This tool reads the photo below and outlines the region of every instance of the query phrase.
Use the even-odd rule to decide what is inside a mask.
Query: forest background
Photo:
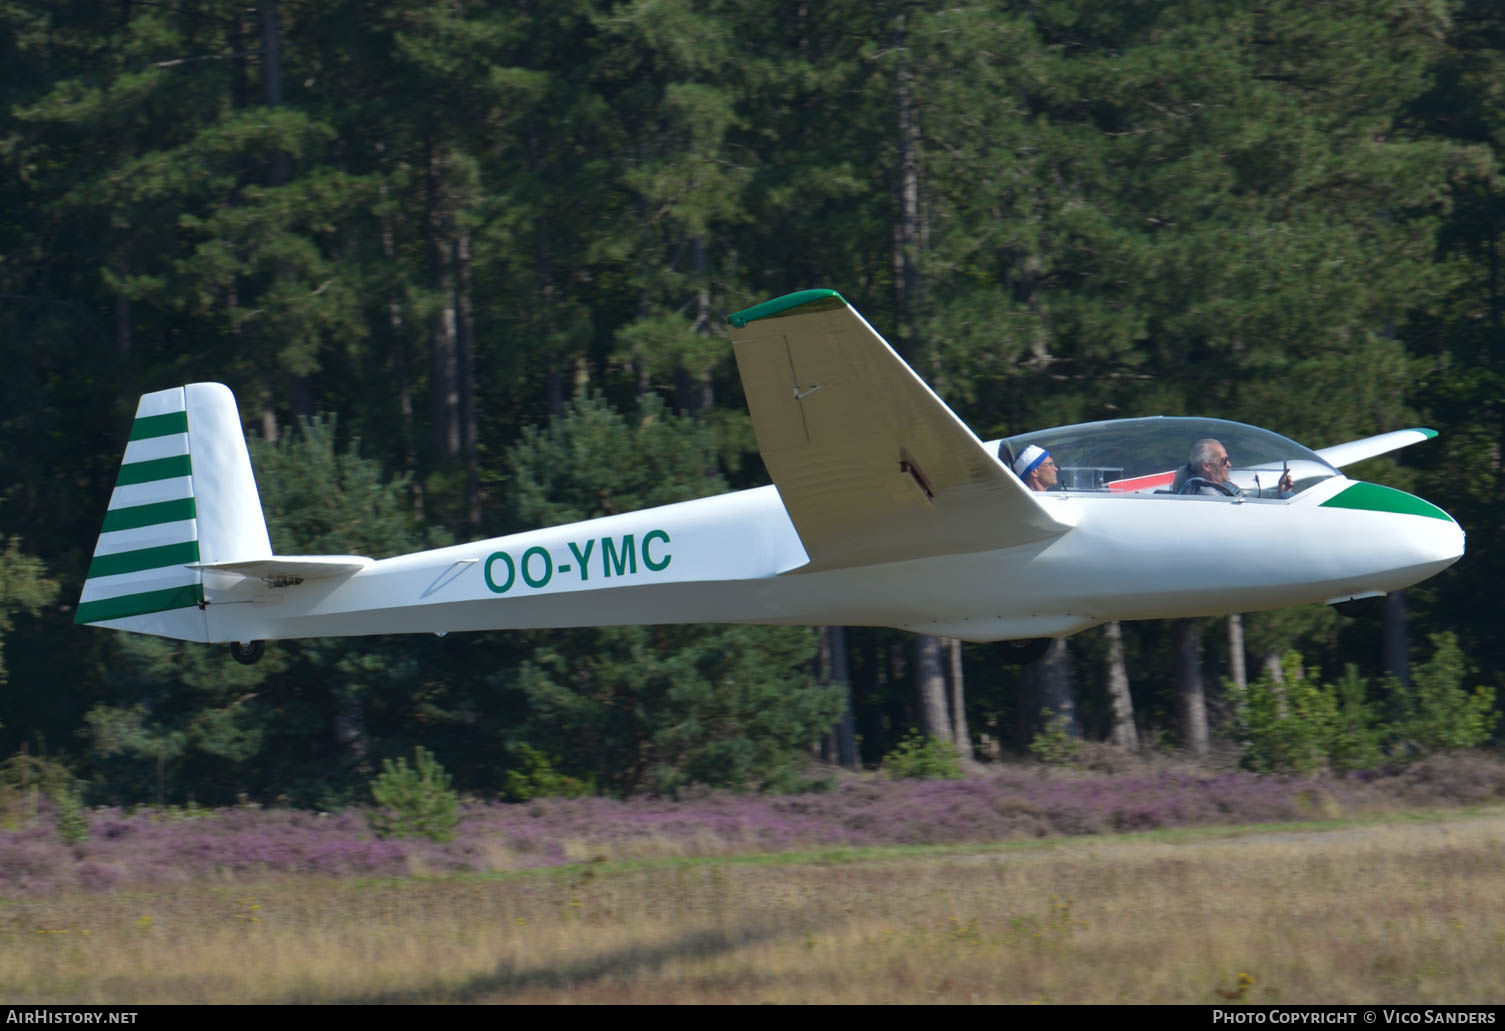
[[[380,759],[430,749],[466,791],[489,796],[539,787],[623,795],[703,784],[787,788],[814,747],[844,765],[875,764],[917,726],[981,758],[1025,750],[1051,709],[1063,733],[1207,750],[1232,718],[1223,684],[1297,649],[1319,679],[1355,666],[1373,703],[1435,650],[1479,684],[1501,685],[1505,648],[1493,586],[1505,581],[1505,360],[1500,235],[1505,229],[1505,9],[1487,0],[889,2],[326,0],[78,3],[0,0],[0,658],[0,752],[55,755],[86,780],[92,802],[355,801]],[[1416,424],[1441,438],[1352,472],[1427,496],[1469,532],[1469,555],[1450,572],[1385,603],[1383,619],[1344,622],[1322,607],[1220,620],[1115,625],[1074,638],[1026,673],[1005,664],[1000,650],[875,629],[663,627],[286,642],[247,668],[215,649],[76,628],[71,618],[139,394],[195,380],[225,381],[240,398],[275,549],[284,553],[390,554],[765,483],[724,327],[726,312],[816,285],[841,290],[984,439],[1077,420],[1193,413],[1254,422],[1316,447]]]

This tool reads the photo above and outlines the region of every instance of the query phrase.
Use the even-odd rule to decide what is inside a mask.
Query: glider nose
[[[1394,519],[1395,528],[1404,541],[1396,553],[1404,556],[1408,566],[1426,570],[1425,576],[1430,576],[1450,566],[1461,558],[1465,549],[1465,533],[1459,524],[1441,509],[1419,498],[1409,495],[1402,495],[1417,506],[1425,506],[1425,512],[1414,509]],[[1430,518],[1413,518],[1417,515],[1430,516]]]
[[[1461,558],[1465,550],[1466,534],[1456,521],[1449,517],[1447,524],[1441,524],[1431,532],[1430,542],[1437,554],[1437,559],[1450,564]]]
[[[1423,499],[1389,487],[1363,482],[1356,482],[1322,504],[1324,508],[1347,509],[1360,513],[1383,514],[1384,518],[1377,522],[1369,521],[1367,531],[1360,530],[1361,536],[1370,537],[1370,546],[1379,546],[1388,554],[1386,565],[1398,573],[1404,571],[1416,578],[1411,582],[1418,582],[1448,567],[1464,554],[1465,535],[1458,523],[1444,510]]]

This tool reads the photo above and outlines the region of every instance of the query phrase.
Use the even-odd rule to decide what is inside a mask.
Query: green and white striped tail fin
[[[200,564],[270,558],[271,549],[234,395],[222,384],[198,383],[145,395],[140,400],[124,457],[75,616],[75,622],[189,640],[208,641]]]

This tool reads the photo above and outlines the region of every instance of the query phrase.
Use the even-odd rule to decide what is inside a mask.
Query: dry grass
[[[257,884],[4,902],[0,907],[0,1003],[420,1002],[627,1003],[1186,1002],[1501,1002],[1505,927],[1505,813],[1493,812],[1334,830],[1075,839],[981,850],[958,848],[779,862],[701,860],[634,868],[592,864],[544,874],[364,882],[290,878]]]

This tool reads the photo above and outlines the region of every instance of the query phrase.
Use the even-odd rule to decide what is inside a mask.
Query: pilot
[[[1214,438],[1202,438],[1194,444],[1182,476],[1177,476],[1181,483],[1176,492],[1186,494],[1238,496],[1242,491],[1229,481],[1231,461],[1223,444]]]
[[[1014,470],[1032,491],[1046,491],[1056,487],[1058,482],[1058,469],[1049,452],[1036,445],[1027,445],[1013,463]]]
[[[1180,494],[1240,496],[1244,493],[1237,485],[1230,482],[1231,460],[1223,444],[1214,438],[1204,438],[1193,444],[1187,465],[1179,471],[1173,489]],[[1288,470],[1278,482],[1279,497],[1289,497],[1293,483]]]

